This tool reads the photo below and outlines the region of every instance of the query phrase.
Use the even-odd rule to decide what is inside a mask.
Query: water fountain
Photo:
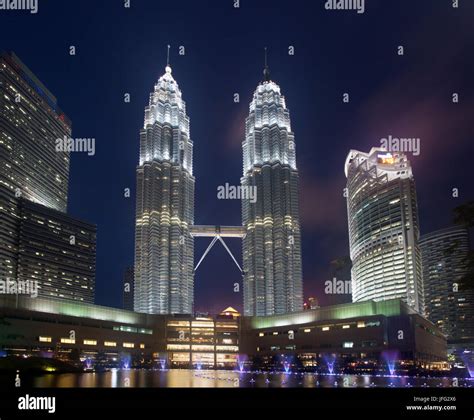
[[[122,357],[121,361],[121,365],[122,369],[126,370],[130,369],[130,364],[131,359],[130,356],[126,355],[127,356]]]
[[[334,373],[334,368],[336,360],[336,355],[334,354],[330,354],[332,355],[326,355],[323,357],[326,364],[329,375],[333,375]]]
[[[469,375],[469,378],[473,379],[474,377],[474,358],[471,353],[470,351],[466,351],[461,355],[461,359],[463,362]]]
[[[394,375],[396,371],[395,367],[397,360],[398,362],[399,356],[398,351],[384,351],[383,353],[382,351],[382,356],[386,363],[390,374],[390,376],[395,376]]]
[[[91,358],[86,358],[84,362],[85,366],[84,370],[87,371],[93,371],[93,362]]]
[[[245,365],[245,361],[246,363],[247,357],[244,355],[238,355],[237,358],[237,367],[240,373],[243,373],[244,371]]]

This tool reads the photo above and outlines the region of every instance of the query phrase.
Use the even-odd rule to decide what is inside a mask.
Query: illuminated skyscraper
[[[14,53],[3,53],[0,57],[0,115],[2,124],[0,126],[0,184],[15,194],[26,199],[63,212],[67,209],[69,166],[69,152],[56,152],[56,140],[71,136],[71,122],[59,108],[56,99],[49,91],[21,61]]]
[[[474,342],[474,290],[461,287],[462,281],[469,271],[468,260],[470,245],[468,228],[460,226],[454,226],[423,235],[420,240],[420,245],[422,256],[423,268],[424,300],[427,318],[438,326],[446,335],[450,343]]]
[[[291,130],[289,113],[279,86],[271,80],[267,66],[265,66],[264,79],[256,88],[250,107],[250,113],[246,120],[246,132],[243,144],[243,176],[240,181],[244,188],[253,188],[257,195],[255,204],[248,200],[242,200],[242,219],[246,234],[243,241],[244,291],[244,314],[248,316],[282,314],[303,309],[303,294],[298,191],[298,172],[296,166],[294,134]]]
[[[194,221],[194,191],[195,179],[192,172],[193,144],[190,138],[189,120],[179,87],[172,75],[171,67],[167,64],[164,75],[159,78],[150,97],[149,104],[145,109],[144,127],[140,132],[140,159],[137,173],[134,308],[138,312],[163,314],[174,313],[193,313],[193,272],[194,242],[188,230]]]
[[[406,156],[400,153],[391,154],[380,148],[372,148],[369,153],[351,150],[346,158],[345,167],[345,174],[347,178],[347,203],[350,251],[352,263],[352,302],[368,300],[384,300],[401,298],[419,312],[423,312],[421,256],[418,244],[419,236],[419,225],[415,184],[410,164]]]
[[[67,208],[70,152],[55,149],[57,140],[71,137],[71,122],[59,108],[56,99],[26,65],[13,53],[1,53],[0,58],[0,280],[38,282],[38,295],[46,298],[93,303],[95,287],[96,241],[96,226],[71,217],[65,213]]]
[[[20,212],[17,199],[22,198],[62,212],[66,211],[67,205],[69,166],[69,152],[56,152],[56,139],[71,135],[71,122],[59,108],[56,99],[23,62],[13,53],[0,53],[0,279],[16,279],[19,239],[19,228]]]

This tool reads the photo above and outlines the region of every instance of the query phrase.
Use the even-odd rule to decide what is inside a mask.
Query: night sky
[[[474,0],[460,0],[459,9],[451,8],[452,0],[365,0],[365,14],[349,11],[325,11],[323,1],[241,0],[239,9],[233,8],[234,0],[204,1],[153,1],[131,0],[131,9],[123,8],[123,0],[39,0],[39,14],[0,11],[0,48],[14,51],[48,88],[73,123],[73,137],[95,137],[96,156],[72,153],[68,213],[97,225],[96,304],[121,306],[121,280],[125,267],[134,263],[135,172],[139,154],[139,134],[149,96],[166,63],[166,45],[171,44],[171,65],[186,102],[194,145],[194,174],[196,178],[195,224],[234,225],[241,224],[240,201],[216,199],[216,187],[227,182],[238,186],[242,172],[241,143],[244,137],[244,123],[253,91],[262,78],[264,46],[268,47],[271,76],[285,94],[296,142],[297,163],[300,173],[300,193],[303,245],[303,272],[305,296],[316,295],[324,305],[323,291],[331,259],[348,254],[347,216],[343,191],[345,184],[343,165],[349,149],[368,150],[386,136],[421,138],[421,154],[410,158],[416,179],[422,234],[451,224],[452,208],[474,197],[472,178],[474,87]],[[242,309],[242,295],[233,292],[233,284],[242,277],[223,248],[217,243],[195,276],[195,310],[217,312],[229,305]],[[199,259],[211,239],[196,239],[195,260]],[[241,243],[237,238],[226,242],[241,260]],[[452,104],[452,93],[459,93],[460,103]],[[452,188],[459,188],[460,198],[452,198]],[[77,56],[69,56],[70,45],[76,46]],[[131,93],[131,104],[124,103],[124,93]],[[233,103],[233,93],[240,93],[240,104]],[[350,93],[350,103],[343,103],[342,94]],[[397,46],[404,46],[405,56],[397,55]],[[124,198],[124,188],[131,188],[131,198]],[[178,46],[185,46],[185,56],[178,55]],[[295,56],[288,55],[288,46],[295,46]]]

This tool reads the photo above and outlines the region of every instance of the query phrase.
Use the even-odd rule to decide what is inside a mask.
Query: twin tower
[[[159,314],[193,314],[194,292],[194,201],[195,178],[193,174],[193,142],[190,135],[190,122],[181,93],[168,64],[155,86],[145,110],[144,125],[140,132],[140,157],[137,173],[134,308],[136,312]],[[263,81],[256,88],[245,125],[245,137],[243,141],[243,174],[240,187],[251,188],[257,193],[256,200],[242,199],[243,285],[244,315],[253,316],[280,314],[303,310],[303,298],[300,223],[299,219],[298,174],[296,164],[294,135],[291,129],[289,112],[279,86],[270,80],[269,67],[265,66]]]

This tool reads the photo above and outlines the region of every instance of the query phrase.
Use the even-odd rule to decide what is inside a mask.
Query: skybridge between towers
[[[221,242],[221,243],[228,253],[241,273],[243,274],[243,271],[236,259],[228,247],[223,238],[238,238],[243,239],[246,234],[245,228],[241,226],[223,226],[195,225],[190,227],[190,233],[193,238],[202,237],[207,237],[212,238],[212,240],[201,258],[194,268],[194,273],[196,271],[209,252],[217,241]]]

